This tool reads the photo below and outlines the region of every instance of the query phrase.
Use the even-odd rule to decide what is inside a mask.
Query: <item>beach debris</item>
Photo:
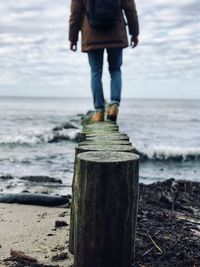
[[[5,262],[10,261],[14,261],[24,264],[36,263],[37,261],[37,259],[33,257],[28,255],[21,251],[13,250],[11,248],[10,252],[10,256],[12,257],[7,258],[4,260]]]
[[[53,265],[49,264],[51,265],[47,264],[35,263],[33,263],[29,266],[32,267],[59,267],[59,265]]]
[[[62,221],[56,220],[55,223],[55,228],[57,229],[58,228],[65,227],[69,225],[66,221]]]
[[[54,261],[58,261],[65,260],[69,258],[69,256],[67,252],[62,252],[62,253],[52,256],[51,260]]]
[[[50,265],[37,262],[39,261],[34,257],[30,256],[21,251],[13,250],[11,248],[10,253],[10,255],[11,257],[4,259],[4,262],[15,262],[9,267],[59,267],[59,265]]]
[[[140,184],[140,193],[136,239],[136,254],[135,267],[145,267],[150,266],[155,267],[160,266],[175,267],[198,267],[200,262],[200,241],[198,233],[200,232],[200,183],[187,181],[177,181],[173,179],[148,185]],[[172,210],[173,201],[174,203],[174,209],[172,213]]]
[[[60,244],[56,245],[53,249],[50,250],[53,252],[62,251],[66,249],[66,247],[62,245],[58,245]]]
[[[8,266],[11,267],[59,267],[59,265],[51,265],[39,263],[29,263],[31,264],[17,263],[17,262],[11,265]]]
[[[55,236],[55,234],[50,233],[48,234],[46,235],[48,236]]]
[[[28,190],[24,190],[20,193],[32,193]]]
[[[13,180],[14,178],[12,175],[8,174],[0,176],[0,180]]]
[[[57,216],[60,217],[65,217],[69,214],[67,213],[69,212],[65,211],[61,213]]]
[[[43,194],[49,195],[50,194],[50,190],[46,189],[47,190],[43,190],[38,193]]]
[[[54,178],[47,176],[39,175],[37,176],[24,176],[19,179],[22,180],[23,180],[31,182],[40,183],[57,183],[62,184],[62,180],[60,179]]]
[[[163,253],[162,249],[159,247],[150,235],[148,235],[148,236],[155,247],[161,254]]]
[[[141,235],[149,238],[153,244],[156,249],[162,254],[163,252],[161,248],[159,247],[151,236],[151,235],[146,234],[137,232],[138,235]],[[149,253],[153,248],[153,247],[147,251],[143,254],[143,256]]]
[[[48,212],[45,212],[41,214],[36,215],[40,218],[38,219],[45,219],[48,214],[46,213]]]
[[[10,255],[15,258],[18,258],[26,261],[33,262],[37,262],[37,259],[28,255],[27,256],[24,252],[20,251],[14,250],[11,249],[10,251]]]
[[[69,206],[71,196],[67,195],[68,196],[55,196],[43,194],[22,193],[20,194],[16,193],[4,194],[0,193],[0,203],[16,203],[21,204],[36,205],[53,207],[54,206],[66,205]]]
[[[174,180],[173,179],[170,190],[171,191],[172,201],[172,211],[174,211],[176,199],[177,199],[179,192],[179,183]]]

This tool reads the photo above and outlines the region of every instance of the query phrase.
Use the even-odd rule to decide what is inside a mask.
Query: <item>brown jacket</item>
[[[135,37],[137,37],[139,33],[138,17],[134,0],[122,0],[122,6],[121,19],[117,26],[114,28],[106,30],[102,30],[96,29],[90,26],[86,13],[86,10],[89,11],[88,6],[88,0],[72,0],[71,5],[71,12],[69,24],[69,41],[75,44],[78,40],[78,36],[80,29],[82,33],[82,51],[87,52],[91,50],[103,48],[108,48],[119,47],[124,48],[128,46],[128,42],[125,19],[124,20],[123,12],[124,11],[128,25],[129,30],[129,34]]]

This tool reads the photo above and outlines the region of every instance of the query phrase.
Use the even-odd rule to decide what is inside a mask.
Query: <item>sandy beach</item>
[[[136,241],[136,254],[135,267],[139,267],[143,266],[148,267],[195,267],[200,267],[200,243],[199,239],[200,233],[200,183],[185,181],[175,181],[171,179],[166,181],[148,185],[140,184],[140,192]],[[10,257],[10,250],[22,251],[27,255],[36,258],[39,264],[37,267],[71,267],[73,263],[73,258],[68,249],[70,210],[65,208],[54,208],[35,206],[12,204],[0,204],[0,267],[32,266],[30,265],[18,265],[12,261],[3,261]],[[68,223],[63,227],[55,227],[55,221]],[[58,255],[65,256],[63,260],[54,261],[53,258]],[[176,189],[176,195],[172,189],[172,184]]]
[[[0,267],[8,266],[12,266],[13,262],[4,262],[5,259],[10,257],[10,249],[14,250],[21,251],[28,255],[37,259],[39,263],[53,265],[61,267],[66,267],[71,266],[72,260],[67,252],[68,248],[69,224],[69,209],[63,208],[50,208],[46,207],[12,204],[0,204]],[[68,259],[66,259],[57,261],[52,259],[55,255],[59,255],[64,252]],[[55,221],[66,221],[67,226],[55,228]]]

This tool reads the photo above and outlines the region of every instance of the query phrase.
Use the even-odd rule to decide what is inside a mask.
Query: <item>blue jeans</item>
[[[104,54],[104,49],[96,49],[98,50],[93,50],[88,52],[88,56],[89,62],[91,69],[91,85],[93,96],[94,107],[96,111],[104,110],[104,97],[102,81],[103,62]],[[110,104],[116,104],[119,106],[121,98],[121,94],[122,82],[121,76],[122,54],[122,48],[108,48],[107,51],[107,58],[109,66],[109,70],[111,78],[111,99]]]

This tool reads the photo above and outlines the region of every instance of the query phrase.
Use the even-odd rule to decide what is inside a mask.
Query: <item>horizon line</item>
[[[33,98],[37,98],[46,99],[44,98],[53,99],[72,99],[90,99],[92,98],[88,96],[88,97],[70,96],[46,96],[44,95],[40,96],[36,96],[32,95],[32,96],[25,95],[21,96],[17,95],[9,96],[11,95],[0,95],[0,98]],[[200,100],[200,98],[184,98],[170,97],[164,98],[166,97],[161,98],[163,97],[124,97],[123,96],[122,101],[125,100],[192,100],[196,101]]]

